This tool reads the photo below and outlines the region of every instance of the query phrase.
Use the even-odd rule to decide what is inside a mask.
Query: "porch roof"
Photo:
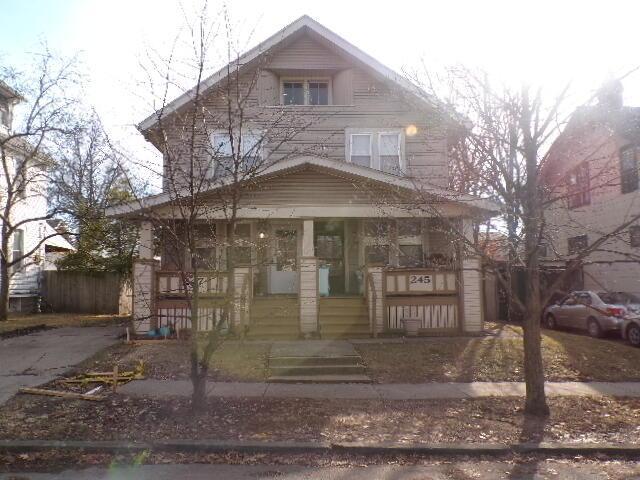
[[[407,177],[398,176],[370,168],[342,161],[318,157],[303,156],[280,161],[271,165],[242,183],[253,184],[306,169],[311,169],[333,175],[338,175],[360,181],[364,181],[383,187],[391,188],[397,192],[417,196],[424,204],[433,203],[456,205],[464,210],[466,215],[473,216],[479,215],[490,216],[497,214],[500,210],[499,205],[492,201],[470,195],[458,193]],[[165,192],[108,208],[105,213],[109,217],[135,217],[162,207],[171,205],[173,200],[186,198],[190,195],[186,190],[178,193]],[[215,184],[200,192],[202,196],[233,185],[233,179],[229,178],[216,179]],[[359,216],[354,209],[354,216]]]

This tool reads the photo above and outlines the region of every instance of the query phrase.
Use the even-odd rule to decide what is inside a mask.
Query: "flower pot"
[[[401,320],[404,327],[405,332],[407,336],[417,336],[421,323],[421,319],[417,318],[410,317],[406,317]]]

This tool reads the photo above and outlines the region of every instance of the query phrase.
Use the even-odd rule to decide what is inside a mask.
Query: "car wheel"
[[[636,347],[640,347],[640,326],[634,323],[633,323],[628,327],[627,332],[627,338],[630,344]]]
[[[546,324],[547,328],[552,329],[552,330],[557,328],[557,322],[555,316],[552,314],[548,314],[546,318]]]
[[[602,335],[602,330],[597,320],[591,317],[588,321],[587,325],[587,329],[590,336],[596,338],[600,338]]]

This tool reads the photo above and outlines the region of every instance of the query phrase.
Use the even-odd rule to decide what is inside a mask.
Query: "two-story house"
[[[634,222],[640,215],[640,188],[638,164],[640,157],[640,108],[625,106],[623,102],[623,87],[620,81],[610,81],[598,91],[596,105],[579,107],[571,118],[562,134],[552,145],[545,160],[543,178],[550,198],[554,200],[545,211],[546,233],[542,248],[546,265],[562,267],[600,239],[606,240],[584,259],[569,288],[628,292],[640,295],[640,221]]]
[[[24,138],[12,136],[14,109],[23,99],[18,92],[0,80],[0,139],[4,140],[2,148],[3,158],[0,168],[4,171],[0,177],[0,206],[3,210],[7,203],[5,170],[18,187],[10,210],[11,224],[17,226],[10,239],[10,255],[12,259],[24,257],[21,261],[11,267],[9,286],[9,311],[30,312],[36,309],[40,293],[42,269],[55,270],[55,259],[75,248],[64,237],[57,235],[54,221],[46,219],[48,208],[46,175],[39,173],[43,165],[21,167],[26,158],[33,158],[33,148]],[[22,175],[16,175],[20,170]]]
[[[160,238],[157,219],[175,219],[176,230],[181,223],[177,186],[165,178],[177,170],[175,151],[185,146],[180,134],[194,107],[195,90],[206,97],[202,122],[212,126],[197,144],[206,143],[223,156],[203,154],[202,163],[214,172],[210,190],[198,197],[207,199],[210,209],[202,209],[200,245],[203,257],[220,259],[211,270],[199,268],[199,319],[204,330],[224,312],[219,297],[231,285],[235,296],[229,326],[255,337],[289,338],[303,336],[335,337],[376,335],[403,329],[403,319],[418,318],[422,334],[451,334],[482,331],[481,266],[479,259],[466,253],[459,232],[468,231],[473,218],[492,215],[497,209],[488,201],[448,191],[448,147],[452,135],[460,135],[462,121],[411,83],[308,16],[303,16],[172,102],[139,124],[140,132],[164,155],[164,192],[108,210],[108,215],[131,219],[140,223],[140,257],[134,267],[134,315],[138,332],[161,327],[188,328],[191,304],[183,286],[185,263],[175,262],[164,245],[158,261],[153,255],[153,238]],[[234,142],[229,139],[226,110],[230,80],[248,93],[243,98],[243,142],[259,157],[268,154],[271,161],[246,181],[224,181]],[[220,196],[215,193],[236,183],[243,191],[234,215],[235,231],[231,238]],[[230,270],[225,259],[230,253],[227,237],[243,242]],[[285,129],[287,138],[274,138]]]

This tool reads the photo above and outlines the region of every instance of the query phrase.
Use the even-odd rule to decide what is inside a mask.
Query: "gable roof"
[[[349,56],[367,67],[384,80],[396,85],[409,93],[428,106],[433,107],[440,103],[426,92],[399,74],[378,61],[307,15],[304,15],[242,55],[239,59],[229,64],[241,67],[249,63],[301,30],[307,29],[330,43]],[[190,102],[194,95],[196,90],[195,86],[178,97],[142,121],[138,126],[139,131],[146,131],[158,123],[159,113],[165,114],[172,113]],[[201,82],[201,91],[206,91],[225,79],[230,70],[227,65]]]
[[[261,181],[304,168],[313,167],[329,173],[336,173],[367,181],[370,181],[403,190],[410,193],[420,192],[426,196],[431,196],[446,202],[462,204],[473,210],[478,210],[491,213],[497,213],[501,210],[497,204],[489,200],[455,192],[434,186],[421,187],[421,191],[410,178],[393,175],[378,170],[341,161],[317,157],[298,157],[273,164],[246,182]],[[169,192],[165,192],[109,208],[105,212],[108,217],[120,217],[133,215],[158,207],[170,204],[174,198]],[[233,180],[220,179],[218,184],[201,193],[204,194],[221,189],[233,184]]]

